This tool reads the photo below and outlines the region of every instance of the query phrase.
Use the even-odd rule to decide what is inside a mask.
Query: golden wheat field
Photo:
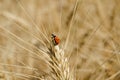
[[[120,0],[0,0],[0,80],[120,80],[120,40]],[[59,41],[60,38],[60,43]]]

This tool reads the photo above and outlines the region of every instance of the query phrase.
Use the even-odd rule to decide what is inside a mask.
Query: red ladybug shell
[[[56,35],[52,34],[52,41],[54,45],[58,45],[60,42],[60,40]]]
[[[58,45],[60,43],[60,39],[56,36],[54,38],[56,44]]]

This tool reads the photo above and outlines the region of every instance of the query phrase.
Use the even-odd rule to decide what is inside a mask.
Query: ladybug
[[[52,37],[52,41],[55,46],[59,44],[60,42],[60,41],[59,37],[54,34],[53,33],[51,39]]]

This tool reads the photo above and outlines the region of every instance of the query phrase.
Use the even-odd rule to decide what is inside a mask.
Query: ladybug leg
[[[52,42],[55,47],[56,44],[54,37],[53,39],[52,37]]]

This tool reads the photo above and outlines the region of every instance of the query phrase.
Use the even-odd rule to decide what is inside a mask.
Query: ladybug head
[[[52,37],[56,37],[56,35],[52,34],[51,33]]]

